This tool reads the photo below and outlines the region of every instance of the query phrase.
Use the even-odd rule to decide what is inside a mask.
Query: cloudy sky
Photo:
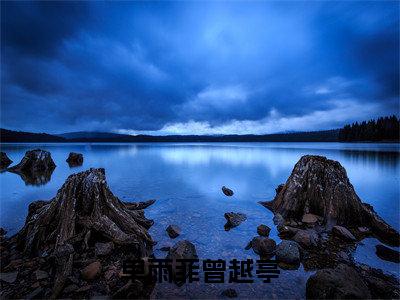
[[[340,127],[346,123],[391,114],[399,115],[399,1],[283,2],[97,2],[7,2],[1,1],[1,127],[16,130],[57,133],[73,131],[109,131],[133,134],[257,134],[290,131],[327,129]]]

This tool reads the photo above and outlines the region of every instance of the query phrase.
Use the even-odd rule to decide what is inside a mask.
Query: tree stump
[[[347,176],[346,170],[341,166],[339,162],[327,159],[326,157],[305,155],[296,164],[290,176],[284,185],[279,187],[274,200],[260,203],[276,214],[278,213],[286,219],[292,219],[300,221],[305,214],[314,214],[323,218],[322,222],[326,228],[330,229],[335,225],[343,225],[354,228],[360,226],[364,226],[369,227],[380,240],[394,246],[399,246],[400,242],[400,238],[399,233],[378,216],[370,205],[361,202]]]
[[[105,170],[101,168],[97,169],[92,168],[86,171],[75,174],[69,176],[66,181],[53,199],[49,201],[39,201],[31,203],[24,227],[12,238],[17,248],[26,256],[37,256],[42,253],[47,253],[56,258],[57,264],[53,294],[55,298],[62,291],[67,277],[71,274],[75,250],[83,251],[88,248],[90,243],[101,241],[112,242],[114,245],[129,249],[129,253],[137,257],[143,257],[151,254],[154,242],[147,231],[154,222],[145,218],[144,213],[140,208],[150,205],[153,201],[132,205],[127,205],[114,196],[107,185],[105,177]]]

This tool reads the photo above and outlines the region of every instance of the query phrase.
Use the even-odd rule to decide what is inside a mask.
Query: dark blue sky
[[[399,1],[283,2],[67,2],[55,2],[1,2],[1,127],[19,130],[54,133],[89,130],[129,133],[174,134],[266,133],[293,130],[313,130],[335,128],[346,123],[391,114],[399,114]]]

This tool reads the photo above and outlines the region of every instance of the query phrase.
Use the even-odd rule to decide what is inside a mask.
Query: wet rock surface
[[[5,152],[0,152],[0,169],[4,169],[8,167],[12,162],[12,161],[7,155]]]
[[[346,228],[342,226],[334,226],[332,229],[333,234],[334,234],[340,238],[345,240],[348,241],[356,241],[356,239],[352,233]]]
[[[169,225],[166,229],[166,231],[169,237],[171,238],[175,238],[179,236],[181,232],[181,229],[176,225]]]
[[[70,167],[75,166],[81,166],[83,163],[83,154],[80,153],[70,152],[68,158],[66,160]]]
[[[263,236],[268,237],[271,230],[272,229],[267,226],[267,225],[262,224],[257,227],[257,233],[261,236]]]
[[[230,189],[224,186],[222,188],[222,192],[227,196],[233,196],[234,192]]]
[[[251,241],[251,247],[255,253],[261,256],[265,256],[266,257],[271,256],[274,254],[276,246],[276,242],[272,239],[266,237],[256,236],[258,237],[254,237]]]
[[[106,182],[104,169],[91,169],[70,176],[52,200],[34,202],[30,204],[27,218],[24,226],[14,237],[0,239],[2,249],[1,264],[2,298],[27,298],[31,297],[48,298],[90,298],[103,295],[111,296],[115,294],[128,297],[148,298],[155,283],[145,279],[141,282],[128,284],[129,277],[122,276],[122,264],[124,260],[148,256],[152,254],[153,242],[147,230],[154,222],[145,218],[142,209],[130,209],[109,190]]]
[[[300,262],[300,252],[299,245],[295,242],[294,241],[282,240],[282,242],[276,247],[276,251],[275,253],[277,261],[288,265],[298,265]]]
[[[227,221],[225,225],[224,226],[225,230],[228,231],[233,228],[238,226],[247,219],[247,217],[246,215],[242,213],[228,212],[229,213],[225,213],[224,216]]]

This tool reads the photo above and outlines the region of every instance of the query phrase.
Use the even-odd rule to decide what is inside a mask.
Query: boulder
[[[95,255],[98,256],[107,256],[111,254],[114,247],[113,243],[111,242],[104,243],[100,242],[99,242],[95,244]]]
[[[308,279],[306,286],[306,299],[368,299],[372,297],[367,286],[354,268],[351,267],[344,264],[339,264],[335,269],[323,269],[318,271]]]
[[[345,227],[336,225],[332,229],[333,234],[334,234],[340,238],[347,241],[352,241],[352,242],[356,241],[356,239],[352,233],[347,229]]]
[[[179,236],[181,232],[181,229],[176,225],[169,225],[166,229],[166,231],[170,238],[175,238]]]
[[[400,261],[400,255],[399,251],[394,250],[387,247],[383,245],[376,245],[376,255],[380,258],[384,260],[389,261],[396,263],[399,263]]]
[[[67,157],[66,161],[70,166],[79,166],[83,164],[83,154],[80,153],[70,152],[68,158]]]
[[[88,265],[82,270],[81,274],[83,279],[86,280],[92,280],[96,278],[100,274],[101,270],[101,264],[99,261],[95,261]]]
[[[225,213],[224,216],[227,221],[227,222],[224,227],[225,227],[225,230],[230,230],[231,228],[239,226],[241,223],[247,219],[247,217],[245,214],[241,213],[229,212],[230,213]]]
[[[321,217],[322,225],[329,231],[336,223],[349,228],[364,227],[371,228],[372,232],[382,241],[391,245],[396,246],[400,246],[400,236],[398,232],[385,222],[378,216],[370,205],[361,202],[347,176],[346,170],[342,167],[340,163],[322,156],[305,155],[296,164],[291,174],[286,182],[272,201],[260,203],[276,214],[280,214],[285,219],[301,220],[304,215],[310,213]]]
[[[304,214],[301,221],[306,224],[308,225],[312,225],[318,222],[318,216],[315,215],[310,213],[306,213],[308,214]]]
[[[3,169],[8,167],[12,162],[11,158],[10,160],[9,158],[5,152],[0,152],[0,169]]]
[[[268,237],[271,230],[272,229],[267,226],[267,225],[262,224],[257,227],[257,232],[260,236],[264,236]]]
[[[265,237],[257,236],[252,239],[251,244],[253,251],[257,254],[261,256],[269,256],[273,254],[275,250],[276,246],[276,242],[272,239]]]
[[[234,192],[230,189],[224,186],[222,188],[222,192],[227,196],[233,196]]]
[[[283,241],[276,247],[275,256],[276,254],[276,260],[285,264],[292,265],[296,265],[300,263],[300,253],[299,246],[297,242],[285,240],[281,240]]]
[[[319,238],[318,239],[318,235],[315,231],[311,230],[298,230],[296,234],[294,235],[293,240],[297,242],[302,246],[306,248],[317,246]]]

